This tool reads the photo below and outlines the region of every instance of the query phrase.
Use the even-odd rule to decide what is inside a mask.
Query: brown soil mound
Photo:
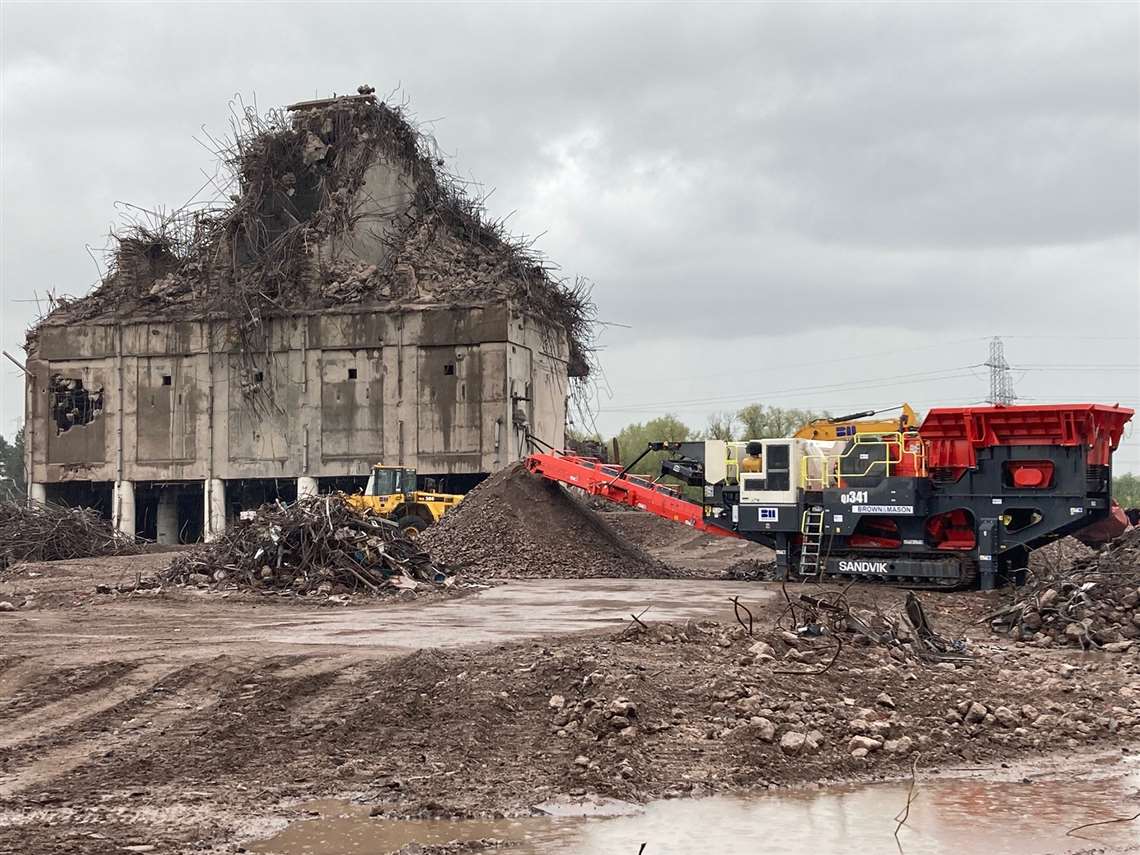
[[[491,577],[659,577],[673,575],[667,567],[618,535],[602,518],[557,485],[529,473],[520,463],[491,476],[465,497],[458,507],[422,535],[422,542],[436,560]]]

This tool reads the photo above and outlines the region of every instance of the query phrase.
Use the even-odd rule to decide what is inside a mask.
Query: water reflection
[[[250,851],[278,855],[354,855],[390,852],[412,841],[424,844],[492,837],[519,842],[507,851],[521,855],[634,855],[645,842],[645,855],[700,855],[704,853],[764,853],[768,855],[868,855],[898,851],[893,835],[896,815],[906,802],[908,783],[839,786],[816,790],[780,791],[753,797],[721,797],[653,802],[637,815],[600,819],[535,818],[495,821],[390,822],[368,818],[368,807],[337,802],[315,803],[322,818],[296,822],[276,837],[250,846]],[[1081,839],[1065,836],[1066,830],[1080,824],[1137,812],[1140,771],[1135,764],[1118,763],[1071,780],[1057,775],[1031,780],[1002,780],[980,776],[920,781],[899,841],[906,855],[945,855],[980,852],[990,855],[1031,855],[1072,852],[1096,846],[1120,851],[1140,846],[1140,821],[1083,830]]]

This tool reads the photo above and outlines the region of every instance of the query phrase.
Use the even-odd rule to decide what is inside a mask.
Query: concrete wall
[[[351,260],[383,267],[388,262],[391,248],[408,216],[414,201],[414,179],[405,164],[379,155],[364,174],[361,187],[354,197],[354,213],[357,218],[353,228],[341,235],[330,237],[325,243],[324,256],[330,260]]]
[[[567,387],[565,338],[549,334],[506,302],[486,306],[360,309],[290,316],[266,322],[264,341],[253,353],[243,352],[235,329],[224,322],[147,320],[42,327],[29,355],[26,400],[30,481],[49,484],[70,481],[152,481],[364,475],[374,462],[415,465],[423,475],[495,472],[527,452],[514,418],[521,407],[532,432],[558,447],[563,444]],[[60,429],[60,382],[79,380],[88,395],[101,391],[100,407],[77,416],[88,421]]]

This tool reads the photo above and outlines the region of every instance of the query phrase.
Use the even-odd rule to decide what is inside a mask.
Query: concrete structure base
[[[298,500],[308,497],[314,497],[318,495],[318,482],[315,477],[307,476],[301,476],[297,478],[297,496]]]
[[[113,522],[115,529],[121,533],[131,537],[135,536],[136,528],[134,483],[130,481],[118,481],[114,483],[113,501]]]
[[[215,540],[224,533],[226,526],[226,512],[225,481],[221,479],[207,479],[204,483],[204,540],[208,542]]]

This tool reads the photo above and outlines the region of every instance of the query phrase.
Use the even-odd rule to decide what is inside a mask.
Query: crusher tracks
[[[956,558],[959,565],[959,576],[951,580],[932,580],[914,576],[892,575],[883,576],[857,573],[825,573],[809,576],[801,576],[796,568],[792,567],[791,576],[798,581],[827,581],[848,583],[855,581],[880,584],[888,586],[916,590],[933,590],[946,591],[969,590],[976,588],[979,570],[977,559],[970,556],[949,556],[945,553],[931,553],[906,556],[912,558],[934,560],[945,560],[949,557]],[[887,552],[861,551],[852,555],[860,559],[890,559],[899,557],[897,553]]]

